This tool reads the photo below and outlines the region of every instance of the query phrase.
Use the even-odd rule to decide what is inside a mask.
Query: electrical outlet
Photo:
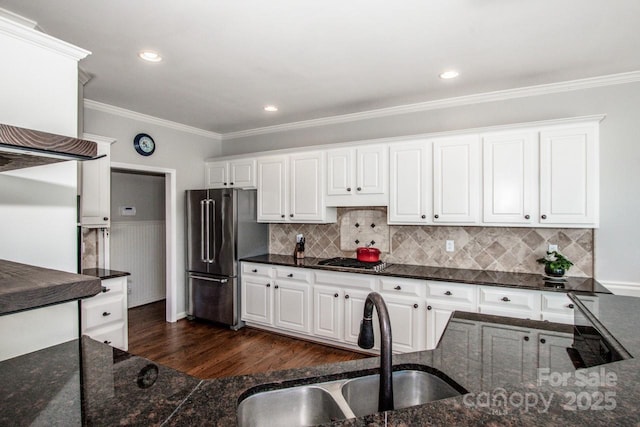
[[[454,252],[455,249],[454,242],[453,240],[446,240],[446,251],[449,252]]]
[[[554,244],[549,244],[548,247],[548,252],[551,252],[558,251],[558,245]]]

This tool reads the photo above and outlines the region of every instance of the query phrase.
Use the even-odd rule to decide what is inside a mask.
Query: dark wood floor
[[[183,319],[175,323],[165,323],[165,301],[129,309],[129,352],[152,360],[161,364],[202,379],[239,375],[294,368],[359,359],[370,356],[270,333],[247,327],[234,331],[224,327],[198,321],[190,321]]]

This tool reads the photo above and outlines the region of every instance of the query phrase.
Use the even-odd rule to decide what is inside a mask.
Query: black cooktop
[[[318,265],[332,266],[337,267],[349,268],[362,269],[371,269],[379,271],[380,266],[384,266],[387,264],[382,261],[368,262],[360,261],[356,259],[350,258],[337,257],[323,260],[318,262]]]

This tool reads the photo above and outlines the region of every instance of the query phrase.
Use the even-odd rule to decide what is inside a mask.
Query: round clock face
[[[146,156],[153,154],[155,147],[155,143],[153,139],[149,135],[141,133],[137,135],[134,139],[134,147],[139,154]]]

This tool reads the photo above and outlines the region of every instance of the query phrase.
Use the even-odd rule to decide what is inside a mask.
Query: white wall
[[[163,176],[134,173],[119,171],[111,171],[111,222],[131,222],[140,221],[159,220],[163,221],[165,218],[165,177]],[[136,211],[136,216],[121,216],[120,207],[135,207]]]
[[[176,169],[177,209],[177,312],[181,315],[185,310],[185,190],[204,188],[204,159],[220,155],[220,142],[206,137],[168,127],[85,107],[84,112],[84,132],[107,136],[118,140],[111,147],[111,158],[112,162]],[[140,131],[152,136],[156,144],[156,150],[152,156],[146,157],[139,155],[133,147],[133,139]]]
[[[600,142],[600,228],[596,231],[595,244],[595,277],[606,284],[628,284],[640,286],[640,271],[637,266],[640,255],[640,229],[635,220],[640,217],[640,202],[637,187],[640,182],[640,83],[625,84],[476,104],[309,128],[235,139],[223,142],[222,155],[229,155],[303,146],[464,129],[514,123],[598,114],[607,114],[606,119],[601,123]]]

